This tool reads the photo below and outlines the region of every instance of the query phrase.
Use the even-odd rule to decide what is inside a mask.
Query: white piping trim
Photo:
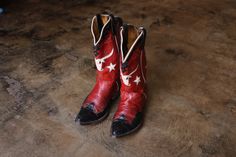
[[[123,33],[122,35],[123,31],[123,27],[120,32],[121,40],[121,44],[120,48],[121,48],[122,63],[124,63],[127,59],[129,56],[135,45],[138,41],[141,36],[143,35],[143,30],[136,39],[134,43],[133,43],[125,57],[124,59],[123,52]]]
[[[146,82],[146,79],[143,72],[143,66],[142,63],[143,65],[142,61],[143,57],[142,58],[144,51],[141,51],[140,60],[141,67],[141,71],[144,82]]]
[[[135,70],[129,74],[130,76],[136,72],[139,66],[139,64],[138,64]]]
[[[93,17],[91,27],[91,31],[93,38],[94,42],[94,46],[96,46],[98,44],[102,37],[104,29],[108,23],[109,23],[111,19],[109,15],[104,15],[106,14],[102,15],[102,16],[106,16],[109,17],[108,21],[103,25],[99,38],[97,42],[96,43],[96,38],[94,33],[93,30],[94,21],[96,17],[96,16]]]
[[[135,41],[132,45],[127,54],[124,60],[124,63],[126,61],[130,54],[135,45],[141,36],[142,36],[143,32],[142,31],[138,37],[137,37]]]
[[[133,71],[129,74],[127,75],[131,76],[132,74],[136,72],[139,66],[139,64],[138,64],[135,69],[134,71]],[[123,77],[124,75],[122,72],[121,65],[120,68],[120,72]]]
[[[121,57],[123,63],[123,57],[124,59],[123,54],[123,34],[122,36],[123,31],[123,27],[121,27],[120,34],[121,42],[120,40],[120,45]]]

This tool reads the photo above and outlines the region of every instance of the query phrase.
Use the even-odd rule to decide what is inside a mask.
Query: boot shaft
[[[93,38],[93,42],[94,50],[95,62],[97,69],[97,80],[114,80],[118,78],[119,76],[119,48],[118,44],[119,44],[116,36],[117,32],[117,30],[120,26],[122,23],[119,18],[106,14],[99,14],[95,16],[92,18],[91,31]]]
[[[121,28],[120,32],[121,40],[120,48],[121,52],[120,61],[120,74],[122,82],[121,90],[123,91],[132,92],[137,92],[141,93],[145,91],[146,85],[146,63],[145,48],[144,50],[145,43],[146,33],[145,29],[141,27],[139,28],[136,27],[131,25],[125,25]]]

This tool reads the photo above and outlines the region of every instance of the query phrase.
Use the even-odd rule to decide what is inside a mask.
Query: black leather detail
[[[142,122],[143,116],[141,112],[137,113],[132,123],[130,124],[129,125],[125,119],[125,116],[124,115],[120,117],[120,118],[113,121],[111,128],[111,132],[112,136],[119,137],[130,134],[131,133],[135,131],[136,131],[141,124]]]
[[[122,72],[125,72],[127,70],[128,66],[128,62],[127,61],[123,63],[122,62],[121,68]]]
[[[77,122],[79,121],[81,125],[89,124],[97,122],[99,120],[107,114],[108,114],[109,109],[109,105],[105,108],[103,112],[97,113],[94,112],[93,108],[93,104],[90,105],[90,104],[85,107],[81,107],[80,111],[77,116],[75,120]]]
[[[93,51],[95,56],[98,56],[98,52],[100,49],[99,45],[94,46],[96,45],[93,46]]]
[[[75,122],[79,122],[82,125],[84,125],[96,123],[101,121],[107,117],[105,116],[108,116],[110,108],[110,107],[113,103],[119,96],[119,91],[116,91],[106,106],[106,107],[103,111],[99,113],[95,113],[94,110],[94,105],[96,105],[92,102],[85,107],[82,106],[80,110],[75,119]]]

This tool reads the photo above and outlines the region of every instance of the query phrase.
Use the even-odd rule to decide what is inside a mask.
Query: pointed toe
[[[114,121],[112,124],[111,131],[112,136],[114,137],[118,137],[126,135],[129,131],[130,130],[130,126],[123,121],[119,120],[116,120],[118,121]]]
[[[103,112],[97,113],[96,113],[92,110],[90,106],[86,106],[88,107],[81,107],[81,109],[77,116],[76,115],[75,122],[79,122],[81,126],[82,125],[85,125],[90,124],[97,123],[101,121],[107,117],[108,115],[108,111],[106,108]]]
[[[113,120],[111,128],[111,133],[112,137],[119,137],[131,134],[132,133],[139,129],[142,124],[142,113],[137,113],[133,121],[131,122],[133,123],[128,123],[125,116],[123,114],[120,118],[119,116],[119,119]]]
[[[122,24],[122,18],[114,17],[110,14],[105,13],[103,14],[99,14],[95,15],[92,19],[91,27],[91,31],[93,39],[93,45],[94,59],[96,67],[96,82],[93,88],[84,101],[81,109],[77,116],[76,115],[75,121],[83,125],[95,123],[100,122],[105,119],[108,115],[110,106],[113,102],[119,95],[120,91],[120,76],[119,72],[120,70],[118,66],[120,62],[119,57],[120,57],[119,46],[120,42],[119,38],[120,34],[120,27]]]
[[[121,85],[120,92],[121,98],[116,112],[114,116],[111,131],[112,136],[118,137],[122,136],[127,135],[137,130],[141,126],[142,122],[142,115],[147,99],[147,94],[146,71],[146,61],[145,48],[146,30],[142,27],[139,28],[133,25],[128,24],[124,24],[120,30],[120,40],[121,38],[120,47],[120,75]]]
[[[80,117],[78,113],[75,119],[75,121],[76,123],[80,121]]]

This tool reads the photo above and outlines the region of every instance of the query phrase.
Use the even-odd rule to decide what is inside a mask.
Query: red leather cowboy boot
[[[121,87],[121,97],[118,108],[114,116],[111,128],[111,132],[113,137],[118,137],[129,134],[139,128],[142,124],[143,110],[147,97],[146,92],[146,60],[144,47],[145,43],[146,33],[145,29],[143,27],[137,28],[131,25],[125,25],[120,29],[121,41],[120,47],[121,53],[120,65]]]
[[[122,20],[118,17],[113,17],[112,15],[104,14],[99,14],[93,17],[91,26],[91,30],[93,37],[94,43],[94,47],[95,63],[97,68],[96,79],[96,83],[94,87],[90,93],[84,101],[80,110],[75,120],[76,122],[79,121],[81,125],[85,124],[89,124],[98,122],[104,119],[108,116],[109,112],[109,105],[112,100],[119,96],[119,65],[119,48],[117,36],[119,36],[119,29],[122,24]]]

